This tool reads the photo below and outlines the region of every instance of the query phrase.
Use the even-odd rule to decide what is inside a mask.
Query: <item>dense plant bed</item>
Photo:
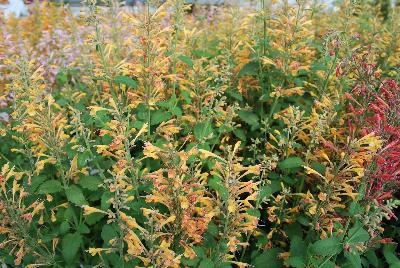
[[[172,0],[160,5],[149,3],[137,14],[126,13],[113,1],[107,9],[98,9],[93,1],[88,1],[89,13],[82,17],[73,17],[66,9],[43,3],[36,5],[31,16],[21,19],[9,18],[0,21],[0,165],[0,259],[11,267],[390,267],[400,267],[397,245],[399,236],[396,214],[400,172],[400,102],[399,69],[400,59],[399,10],[394,9],[381,17],[378,6],[365,2],[357,4],[345,0],[329,11],[313,1],[299,1],[295,4],[260,2],[261,9],[236,6],[203,9],[199,7],[189,14],[183,0]]]

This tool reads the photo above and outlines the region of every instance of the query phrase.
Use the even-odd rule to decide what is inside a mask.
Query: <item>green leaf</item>
[[[32,181],[30,186],[27,190],[30,192],[28,193],[32,193],[36,192],[36,191],[42,183],[46,180],[46,176],[42,175],[38,175],[40,176],[34,176],[32,177]]]
[[[63,188],[61,184],[58,180],[49,180],[40,185],[39,189],[39,193],[44,194],[54,193],[59,192],[63,190]]]
[[[248,111],[240,110],[242,111],[238,111],[238,114],[241,119],[248,124],[254,128],[258,127],[259,123],[259,119],[257,115],[249,111]]]
[[[356,222],[353,227],[349,230],[348,235],[347,243],[363,243],[368,241],[370,237],[368,233],[365,229],[361,228],[363,227],[363,224],[359,222]]]
[[[352,265],[349,267],[356,268],[362,268],[360,255],[358,253],[352,252],[345,252],[344,254],[346,258],[349,262]]]
[[[90,233],[90,229],[85,224],[81,223],[77,228],[77,232],[81,233],[82,234],[88,234]]]
[[[70,228],[70,226],[68,222],[67,221],[63,221],[60,225],[59,229],[61,234],[65,234]]]
[[[219,232],[218,230],[218,226],[213,222],[210,222],[208,226],[207,231],[208,232],[212,235],[215,236],[217,236]]]
[[[198,267],[199,268],[214,268],[215,266],[213,262],[209,259],[203,259],[200,263]]]
[[[205,50],[194,50],[193,49],[192,54],[195,56],[199,58],[211,58],[215,56],[211,53]]]
[[[210,136],[213,132],[212,126],[210,121],[206,121],[204,122],[200,122],[195,125],[194,130],[194,136],[195,136],[197,140],[202,140]]]
[[[235,90],[229,90],[231,91],[227,91],[227,94],[233,98],[239,101],[243,101],[243,95],[239,92]]]
[[[398,258],[394,252],[396,252],[396,245],[394,245],[388,244],[390,245],[385,245],[383,250],[383,254],[388,264],[398,264],[400,263],[400,259]]]
[[[189,92],[185,91],[182,88],[180,94],[183,97],[186,103],[187,104],[191,104],[192,102],[191,97]]]
[[[99,185],[101,182],[100,178],[99,178],[95,176],[85,176],[81,178],[78,183],[79,183],[80,186],[86,189],[93,191],[95,191],[99,189]]]
[[[68,81],[68,77],[66,72],[62,71],[61,70],[58,74],[57,72],[56,79],[57,83],[61,86],[65,85]]]
[[[320,263],[322,264],[320,266],[316,266],[314,267],[323,268],[334,268],[336,267],[335,263],[329,260],[324,263]]]
[[[87,216],[85,216],[86,224],[91,225],[93,225],[100,221],[101,219],[105,217],[105,214],[101,213],[95,213],[91,214]]]
[[[193,63],[192,59],[189,57],[184,55],[180,55],[179,57],[178,55],[178,59],[185,63],[186,64],[190,67],[192,68],[194,64]]]
[[[77,163],[79,168],[83,168],[87,166],[87,163],[91,157],[91,155],[89,151],[86,151],[78,155]]]
[[[243,66],[241,70],[240,71],[239,70],[238,77],[249,76],[256,76],[258,75],[260,70],[260,66],[259,62],[258,62],[252,61],[254,62],[250,62]]]
[[[303,162],[301,158],[297,157],[290,157],[278,163],[278,167],[282,170],[287,169],[293,169],[301,167],[303,164]]]
[[[330,237],[316,242],[312,245],[311,249],[313,253],[318,255],[323,256],[335,255],[340,253],[342,249],[342,246],[339,239],[335,237]]]
[[[286,234],[291,241],[291,243],[298,243],[299,239],[302,241],[304,241],[299,238],[302,238],[303,234],[303,229],[300,223],[296,222],[293,223],[285,225],[283,229]],[[305,252],[307,247],[306,244],[303,245]],[[297,245],[293,245],[296,249],[298,247]],[[292,246],[292,244],[290,245]]]
[[[221,197],[223,201],[227,201],[228,197],[228,190],[224,187],[219,178],[213,177],[209,179],[208,184],[209,187],[217,192]]]
[[[87,202],[82,192],[81,188],[75,185],[70,185],[66,190],[66,195],[68,200],[73,203],[77,205],[86,205],[87,203]]]
[[[238,138],[242,141],[246,141],[247,139],[246,134],[244,130],[240,128],[237,128],[233,130],[233,132],[237,138]]]
[[[128,76],[117,76],[116,78],[115,76],[114,82],[118,84],[122,84],[126,85],[126,86],[131,88],[136,89],[137,87],[138,86],[136,81],[130,77]]]
[[[304,267],[304,266],[307,261],[307,246],[304,240],[303,240],[298,236],[294,236],[291,241],[290,246],[290,257],[288,261],[288,262],[291,266],[298,267]]]
[[[67,220],[71,222],[73,221],[73,222],[77,224],[77,217],[75,211],[74,213],[74,209],[71,205],[70,207],[68,207],[65,211],[63,216],[65,220]]]
[[[356,200],[354,201],[350,204],[349,210],[349,214],[352,216],[356,215],[356,214],[360,213],[361,207]],[[321,174],[323,174],[322,172]]]
[[[326,166],[323,165],[323,164],[316,162],[312,162],[311,164],[311,168],[315,170],[321,174],[325,174],[326,172]]]
[[[264,198],[268,198],[272,193],[272,189],[270,185],[265,185],[261,187],[259,191],[258,198],[259,200],[263,200]]]
[[[261,214],[259,210],[257,209],[247,209],[247,210],[246,212],[250,215],[254,216],[258,218],[260,218]]]
[[[253,260],[252,265],[256,268],[279,268],[283,266],[282,261],[278,258],[278,254],[282,252],[282,250],[277,248],[273,248],[263,252],[263,253],[258,256]]]
[[[104,192],[101,198],[101,209],[105,211],[110,207],[110,202],[108,201],[112,198],[112,194],[109,192]]]
[[[178,117],[181,117],[182,115],[182,109],[180,107],[176,106],[175,107],[171,107],[169,110],[172,114]]]
[[[73,262],[82,242],[82,236],[78,233],[70,233],[66,235],[65,235],[63,239],[62,240],[62,253],[66,262],[68,263],[72,263]]]
[[[166,112],[161,110],[157,110],[151,114],[151,125],[156,125],[162,123],[160,122],[168,121],[172,116],[173,115],[169,112]]]
[[[378,267],[379,266],[379,262],[378,258],[373,250],[368,250],[364,255],[367,259],[369,263],[370,264],[375,267]]]
[[[109,241],[115,238],[118,234],[116,230],[114,229],[112,225],[104,225],[102,228],[101,234],[101,238],[102,238],[106,246],[110,245],[109,244]]]
[[[300,268],[304,268],[305,266],[304,260],[300,257],[296,256],[290,256],[288,260],[284,263],[288,266],[291,267]]]

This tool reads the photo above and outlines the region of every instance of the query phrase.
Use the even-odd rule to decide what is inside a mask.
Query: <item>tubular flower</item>
[[[165,206],[169,211],[169,217],[160,222],[159,228],[168,226],[169,231],[174,247],[183,247],[187,251],[194,245],[201,243],[203,238],[203,233],[207,230],[208,224],[214,215],[212,205],[206,195],[205,183],[206,183],[207,174],[201,172],[199,165],[194,165],[188,166],[188,159],[199,155],[197,149],[193,148],[188,151],[174,151],[167,148],[163,150],[148,143],[147,148],[152,147],[152,150],[145,149],[145,156],[161,160],[164,167],[146,176],[151,180],[153,185],[152,193],[145,198],[147,202],[159,203]]]
[[[258,218],[248,213],[248,210],[254,208],[252,203],[256,200],[258,192],[258,183],[251,180],[247,181],[244,179],[249,175],[260,175],[260,165],[244,167],[239,161],[238,152],[240,145],[239,141],[229,153],[226,158],[222,158],[204,150],[200,150],[205,157],[212,157],[216,159],[210,174],[213,177],[209,179],[209,184],[216,185],[217,193],[216,205],[219,209],[218,217],[224,226],[220,232],[221,240],[227,244],[228,251],[221,255],[222,260],[229,261],[233,257],[229,254],[236,251],[239,246],[245,246],[248,244],[239,242],[242,235],[251,234],[257,228]],[[246,198],[240,198],[245,194]]]

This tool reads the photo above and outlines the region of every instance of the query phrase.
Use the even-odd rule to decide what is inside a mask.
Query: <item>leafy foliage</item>
[[[121,9],[117,1],[105,1],[109,8],[103,10],[90,0],[87,13],[81,18],[74,18],[66,9],[45,3],[36,4],[30,17],[1,19],[0,50],[0,259],[7,265],[34,267],[234,267],[397,267],[400,262],[395,241],[399,234],[394,221],[398,202],[400,171],[400,100],[399,71],[400,47],[398,26],[400,19],[398,7],[381,15],[376,6],[366,2],[341,1],[333,10],[324,9],[315,1],[299,1],[294,4],[261,1],[259,6],[239,7],[234,5],[208,9],[197,6],[191,14],[183,0],[169,0],[162,4],[150,0],[137,14]]]

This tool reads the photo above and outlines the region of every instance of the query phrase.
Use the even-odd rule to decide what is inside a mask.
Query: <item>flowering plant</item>
[[[116,1],[106,1],[107,7],[97,6],[95,1],[87,0],[87,13],[76,19],[66,9],[47,3],[37,4],[31,17],[2,19],[0,25],[4,30],[0,35],[0,260],[9,266],[44,267],[339,267],[396,267],[400,261],[396,244],[399,234],[396,228],[400,170],[400,93],[398,65],[400,46],[396,25],[400,20],[397,7],[382,17],[373,4],[342,1],[332,10],[322,8],[316,1],[278,2],[261,1],[259,6],[226,6],[208,9],[196,6],[193,14],[182,0],[148,1],[138,13],[130,13]]]

